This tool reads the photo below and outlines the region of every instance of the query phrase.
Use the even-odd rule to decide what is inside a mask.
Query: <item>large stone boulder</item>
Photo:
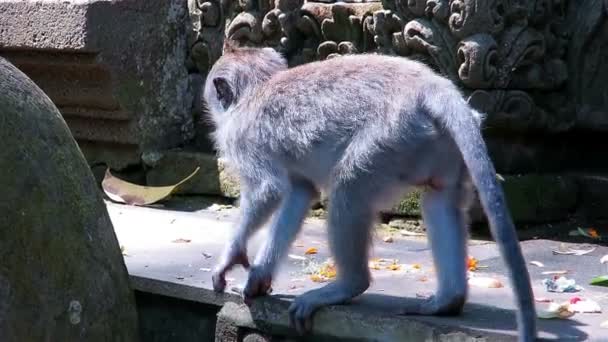
[[[0,149],[0,309],[0,341],[138,341],[137,318],[134,297],[129,285],[127,272],[111,222],[92,174],[60,113],[48,97],[26,75],[0,57],[0,140],[3,145]]]

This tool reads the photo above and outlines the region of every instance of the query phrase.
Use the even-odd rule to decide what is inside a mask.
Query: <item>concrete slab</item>
[[[475,274],[498,278],[506,286],[494,289],[471,287],[469,300],[462,316],[449,318],[431,317],[407,317],[393,315],[405,301],[419,300],[415,295],[430,293],[436,286],[430,253],[425,239],[394,235],[394,243],[382,242],[383,233],[379,232],[375,238],[372,258],[398,259],[400,264],[421,264],[420,272],[408,273],[403,271],[373,270],[374,283],[366,293],[348,306],[338,306],[320,311],[315,320],[315,332],[338,336],[348,334],[359,337],[383,331],[384,336],[401,336],[409,330],[410,336],[427,336],[438,333],[463,332],[469,337],[482,336],[492,340],[511,340],[515,338],[514,308],[511,291],[503,264],[495,245],[490,242],[472,241],[469,246],[470,254],[486,267]],[[144,291],[190,300],[220,305],[228,301],[241,302],[235,291],[218,295],[212,291],[210,271],[231,231],[236,210],[182,212],[150,208],[133,207],[106,203],[119,240],[126,250],[125,260],[135,288]],[[599,262],[600,257],[608,253],[608,247],[597,246],[593,252],[583,256],[555,255],[551,252],[559,246],[560,242],[545,240],[532,240],[521,243],[527,262],[535,260],[542,262],[545,267],[529,266],[535,295],[561,301],[578,295],[597,301],[604,309],[608,308],[608,288],[586,285],[593,276],[608,273],[608,269]],[[287,317],[284,313],[289,299],[310,289],[325,285],[311,281],[309,275],[305,274],[302,258],[290,258],[285,261],[279,274],[273,285],[273,296],[255,304],[250,313],[260,319],[275,319],[283,327],[287,326]],[[577,314],[568,320],[539,320],[540,336],[550,339],[582,341],[608,341],[608,329],[600,329],[600,323],[608,319],[608,313],[595,314]],[[301,257],[309,247],[318,247],[318,254],[305,257],[322,263],[329,255],[323,221],[309,218],[289,253]],[[585,289],[577,294],[547,293],[540,282],[547,277],[542,271],[569,270],[568,276],[577,280]],[[241,285],[246,280],[246,272],[239,268],[229,274],[228,289]],[[361,319],[382,319],[382,325],[377,329],[362,329]],[[252,258],[267,231],[263,230],[252,239],[249,251]],[[352,328],[332,332],[332,321],[349,321]],[[279,313],[268,314],[268,305],[278,305]],[[172,242],[178,239],[188,239],[188,243]],[[419,334],[410,335],[417,329],[422,329]],[[578,244],[575,248],[587,248]]]

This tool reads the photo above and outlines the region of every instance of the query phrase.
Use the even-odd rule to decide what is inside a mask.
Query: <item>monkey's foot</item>
[[[249,272],[248,279],[243,291],[243,299],[246,305],[250,305],[252,299],[256,297],[265,295],[269,292],[271,288],[272,278],[272,274],[263,267],[254,265]]]
[[[309,291],[295,298],[289,309],[289,313],[290,325],[294,328],[301,334],[308,332],[312,329],[312,318],[315,311],[324,306],[339,304],[343,304],[354,297],[359,295],[365,291],[369,285],[361,286],[346,285],[345,283],[333,282],[321,288]]]
[[[429,296],[421,302],[416,304],[412,304],[401,309],[399,313],[401,315],[425,315],[448,316],[455,316],[461,314],[466,300],[465,296],[456,295],[442,300],[435,296]]]
[[[228,252],[226,257],[224,257],[222,262],[216,267],[212,275],[212,280],[214,291],[219,292],[223,292],[226,286],[226,282],[225,277],[226,273],[236,265],[243,265],[246,269],[250,267],[247,255],[245,250],[241,249],[233,248]]]

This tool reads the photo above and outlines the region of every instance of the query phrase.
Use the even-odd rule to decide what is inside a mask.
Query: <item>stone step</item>
[[[107,206],[119,241],[126,251],[125,260],[134,288],[139,291],[222,308],[216,328],[230,336],[230,329],[242,332],[249,329],[279,337],[279,341],[294,337],[294,333],[287,325],[286,308],[292,297],[325,284],[312,281],[306,269],[323,262],[330,256],[326,236],[326,229],[322,220],[308,219],[289,252],[292,256],[283,262],[273,285],[273,295],[255,301],[251,309],[243,305],[236,289],[246,280],[246,272],[241,268],[235,268],[228,276],[227,292],[219,295],[213,291],[210,272],[232,231],[237,210],[231,209],[218,211],[202,210],[191,212],[175,211],[119,205],[107,202]],[[470,296],[461,317],[430,317],[398,316],[397,312],[406,303],[419,300],[415,297],[433,290],[437,284],[426,239],[394,235],[393,243],[382,242],[383,232],[379,231],[375,236],[370,258],[398,259],[399,264],[420,264],[420,271],[412,273],[384,269],[372,271],[373,283],[368,291],[348,305],[342,305],[321,309],[315,317],[312,341],[332,340],[337,341],[513,341],[516,336],[513,298],[502,260],[494,243],[486,241],[470,241],[468,254],[479,260],[479,265],[487,266],[476,271],[476,275],[496,278],[505,286],[501,288],[470,287]],[[561,301],[580,296],[595,300],[604,308],[608,308],[608,288],[587,285],[589,280],[597,275],[606,273],[606,267],[599,262],[600,257],[608,253],[608,247],[599,246],[591,253],[583,256],[555,255],[551,252],[559,246],[559,241],[541,240],[531,240],[520,243],[527,262],[535,260],[544,263],[545,267],[528,266],[536,296]],[[608,330],[600,329],[600,323],[608,318],[605,314],[577,314],[569,320],[538,320],[541,337],[577,340],[599,341],[608,339]],[[579,293],[548,293],[540,281],[547,277],[542,271],[569,270],[568,278],[573,278],[585,289]],[[264,229],[254,236],[249,246],[250,259],[264,240],[268,230]],[[310,246],[319,249],[317,254],[306,256],[305,252]],[[581,245],[573,245],[573,248],[588,248]]]

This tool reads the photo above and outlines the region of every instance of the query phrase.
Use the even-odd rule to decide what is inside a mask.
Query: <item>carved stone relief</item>
[[[231,39],[246,45],[274,47],[285,54],[291,65],[330,58],[345,54],[372,52],[405,56],[423,61],[458,84],[474,106],[487,112],[489,122],[507,129],[519,131],[531,130],[560,131],[600,121],[608,126],[608,116],[605,111],[608,95],[598,76],[608,74],[608,66],[600,62],[608,52],[605,36],[608,32],[606,0],[575,2],[559,0],[383,0],[379,2],[353,1],[346,2],[290,0],[243,0],[221,3],[217,0],[205,2],[198,0],[195,7],[200,24],[194,26],[198,38],[192,49],[192,57],[199,70],[203,71],[222,52],[218,44],[211,47],[210,32],[215,32],[215,39]],[[574,100],[567,103],[561,99],[567,95]],[[548,99],[559,101],[560,105],[552,105]]]

